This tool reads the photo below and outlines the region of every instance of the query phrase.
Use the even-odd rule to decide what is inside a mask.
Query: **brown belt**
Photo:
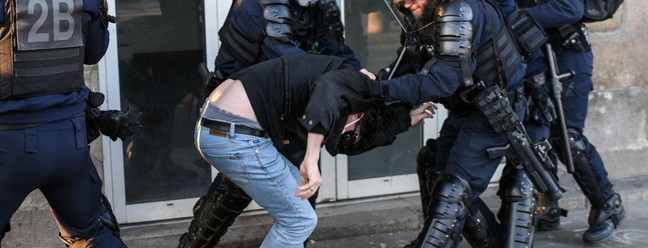
[[[201,125],[205,127],[210,128],[210,135],[225,136],[230,130],[231,123],[211,120],[203,118],[201,120]],[[259,137],[268,138],[266,132],[258,129],[242,125],[235,125],[234,132],[239,134],[243,134],[255,136]]]

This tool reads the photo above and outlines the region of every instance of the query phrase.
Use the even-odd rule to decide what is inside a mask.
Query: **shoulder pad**
[[[463,0],[447,0],[441,2],[439,6],[436,8],[435,15],[435,21],[440,22],[463,21],[468,21],[472,20],[473,16],[473,12],[471,6]]]
[[[290,25],[292,17],[291,14],[290,4],[289,0],[260,0],[260,4],[262,5],[263,9],[263,15],[266,22],[266,26],[265,29],[266,35],[274,39],[284,42],[292,42],[292,29]]]
[[[292,31],[291,27],[287,24],[282,24],[269,22],[266,26],[265,31],[267,36],[268,36],[274,39],[284,42],[291,42],[292,40]]]
[[[291,15],[290,6],[287,1],[279,0],[261,0],[261,4],[263,7],[263,13],[264,19],[269,22],[282,23],[289,23],[291,19]]]

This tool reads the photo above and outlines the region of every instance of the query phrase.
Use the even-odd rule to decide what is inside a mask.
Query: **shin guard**
[[[536,213],[535,190],[531,182],[523,171],[507,165],[500,180],[500,188],[498,192],[502,202],[498,216],[502,227],[501,229],[502,247],[518,247],[523,248],[532,246],[536,217]]]
[[[432,189],[432,198],[427,210],[427,217],[423,228],[418,237],[418,242],[416,247],[443,247],[445,248],[456,247],[461,240],[462,223],[468,212],[467,205],[472,193],[469,185],[467,181],[459,176],[449,172],[441,172]]]

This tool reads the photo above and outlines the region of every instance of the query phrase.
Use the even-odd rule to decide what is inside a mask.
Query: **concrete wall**
[[[590,94],[590,106],[585,132],[592,143],[596,145],[604,160],[612,182],[640,175],[648,175],[648,167],[643,165],[648,159],[647,121],[648,91],[648,12],[648,2],[643,0],[626,0],[614,19],[589,25],[592,38],[595,60],[593,81],[595,90]],[[56,227],[47,204],[41,193],[36,191],[29,196],[12,219],[13,231],[9,232],[0,245],[11,247],[59,247]],[[93,158],[101,174],[103,174],[103,158],[100,142],[96,141],[91,145]],[[98,74],[96,66],[86,66],[86,77],[88,84],[98,89]]]
[[[588,25],[592,34],[592,40],[595,59],[593,80],[594,84],[594,90],[590,95],[590,107],[586,124],[585,132],[588,137],[601,153],[612,181],[639,175],[648,175],[648,168],[643,165],[648,157],[647,123],[648,89],[648,15],[648,2],[640,0],[626,0],[620,10],[613,19],[603,22]]]

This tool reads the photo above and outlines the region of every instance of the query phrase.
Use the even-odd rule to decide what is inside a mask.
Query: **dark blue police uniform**
[[[521,119],[524,113],[521,94],[522,81],[526,67],[511,38],[507,35],[499,12],[488,3],[477,0],[462,0],[457,1],[439,1],[436,6],[426,9],[421,18],[414,21],[406,19],[404,23],[412,26],[401,36],[406,50],[403,64],[399,65],[396,74],[410,73],[391,79],[381,81],[379,87],[385,101],[402,101],[414,106],[426,101],[441,102],[449,111],[436,142],[435,157],[433,163],[433,178],[428,178],[430,196],[431,200],[427,206],[423,206],[426,218],[424,228],[412,245],[419,247],[428,247],[432,242],[440,247],[454,247],[458,245],[464,224],[468,225],[467,217],[476,213],[485,222],[484,215],[492,221],[491,231],[498,229],[494,215],[478,197],[484,192],[503,157],[490,157],[487,153],[488,148],[507,146],[509,142],[507,136],[491,124],[488,117],[470,100],[477,99],[483,88],[473,86],[477,84],[485,84],[487,88],[496,86],[504,88],[508,93],[507,97],[514,115]],[[488,239],[498,239],[494,231]],[[428,6],[436,3],[428,1]],[[409,10],[404,10],[406,17]],[[403,5],[398,8],[405,9]]]
[[[402,101],[414,106],[426,101],[442,102],[449,110],[448,117],[444,123],[437,140],[438,147],[436,165],[439,171],[446,170],[452,170],[465,177],[473,191],[473,198],[479,196],[486,188],[501,159],[496,158],[492,159],[487,156],[485,149],[508,144],[507,138],[502,133],[496,133],[480,110],[472,106],[460,106],[459,109],[455,109],[444,102],[451,102],[450,98],[456,98],[458,92],[465,89],[461,68],[447,63],[435,63],[426,74],[419,73],[407,74],[393,79],[381,81],[382,85],[388,88],[387,94],[383,96],[386,102],[395,101]],[[470,56],[470,68],[473,73],[478,66],[477,61],[477,50],[482,47],[492,39],[490,23],[494,22],[497,27],[501,29],[501,24],[498,19],[489,18],[489,13],[479,1],[462,1],[469,4],[473,11],[473,17],[470,21],[473,25],[472,52]],[[522,79],[526,68],[526,64],[519,64],[507,81],[506,91],[517,92],[522,86]],[[520,118],[523,114],[524,109],[517,109]],[[402,67],[408,67],[405,63]]]
[[[100,8],[104,6],[101,0],[74,1],[65,8],[47,8],[51,1],[37,2],[29,6],[39,6],[34,10],[10,0],[5,0],[0,7],[0,75],[0,152],[0,227],[8,226],[9,220],[30,192],[37,189],[41,191],[47,200],[58,223],[61,238],[68,246],[89,245],[93,247],[125,247],[119,238],[108,225],[101,224],[100,215],[106,212],[106,203],[101,192],[102,183],[89,154],[84,113],[88,91],[83,85],[83,64],[95,64],[102,58],[108,46],[109,34],[102,21]],[[25,23],[14,29],[11,23],[17,12],[22,13]],[[47,26],[49,22],[31,22],[39,18],[58,20],[62,25]],[[37,32],[30,34],[30,29],[38,27]],[[4,230],[0,228],[0,237],[4,236]],[[26,31],[29,36],[22,36]]]
[[[550,37],[550,42],[556,53],[557,63],[560,75],[570,70],[575,71],[575,77],[563,81],[562,102],[574,168],[573,176],[592,205],[589,220],[590,226],[583,236],[584,241],[593,242],[602,240],[610,236],[614,229],[624,217],[625,213],[620,196],[613,190],[602,160],[596,149],[584,135],[585,122],[588,110],[588,95],[593,89],[592,75],[593,65],[593,56],[587,27],[581,22],[584,11],[583,1],[578,0],[556,1],[542,1],[538,4],[528,4],[521,0],[522,7],[528,7],[528,11],[541,26],[546,30]],[[547,213],[540,222],[541,227],[546,226],[550,229],[556,228],[560,224],[559,219],[557,202],[550,202]],[[548,138],[549,127],[535,123],[528,123],[532,128],[530,133],[539,138]],[[559,159],[564,161],[562,143],[553,137],[552,142]],[[551,136],[559,136],[558,131],[555,127],[551,130]]]

